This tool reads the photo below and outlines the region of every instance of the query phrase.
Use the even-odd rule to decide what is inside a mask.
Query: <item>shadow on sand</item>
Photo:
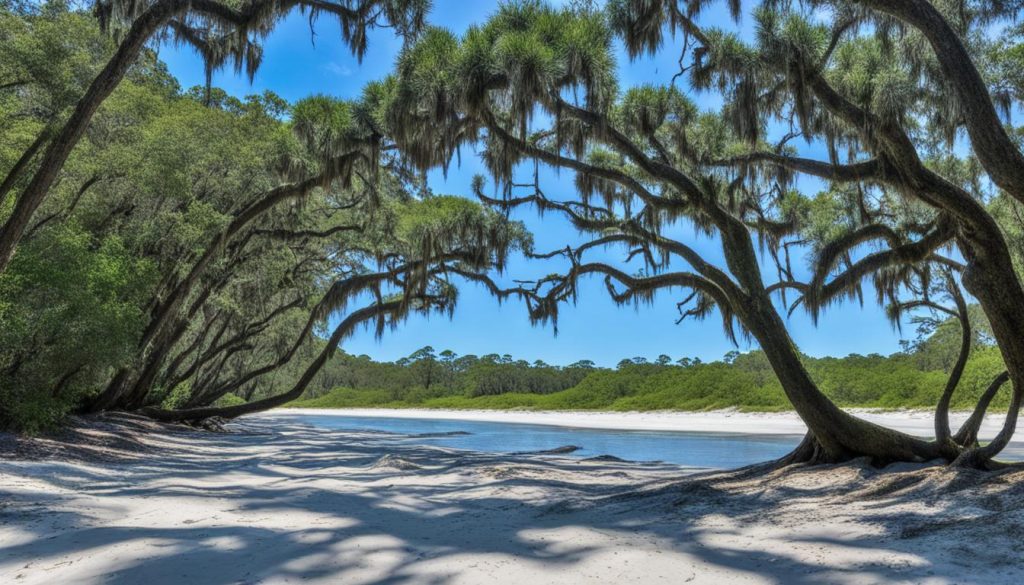
[[[175,428],[152,429],[128,419],[103,422],[109,427],[89,436],[104,459],[81,462],[60,459],[0,462],[0,535],[18,536],[0,544],[0,581],[61,583],[75,580],[118,584],[303,582],[418,584],[484,581],[466,577],[492,575],[494,582],[518,582],[512,566],[540,567],[557,582],[603,581],[590,561],[599,555],[638,554],[661,556],[668,583],[723,573],[771,584],[921,582],[962,567],[960,582],[1019,582],[1024,494],[1020,473],[997,476],[937,468],[873,469],[862,464],[767,473],[752,469],[730,472],[695,471],[669,466],[531,456],[499,455],[416,446],[394,434],[324,431],[298,425],[240,425],[234,433],[218,434]],[[814,519],[868,523],[872,530],[815,530]],[[793,527],[789,541],[768,547],[750,536]],[[613,574],[649,576],[652,567],[609,567],[606,582],[625,582]],[[1009,559],[1004,548],[986,546],[994,533],[1018,553]],[[832,549],[861,560],[845,565],[828,556]],[[805,554],[810,549],[825,551],[821,557]],[[917,561],[892,561],[909,555]]]

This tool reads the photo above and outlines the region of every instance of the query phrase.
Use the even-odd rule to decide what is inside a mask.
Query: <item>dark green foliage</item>
[[[116,235],[97,240],[74,223],[46,231],[26,244],[7,272],[0,276],[0,349],[0,421],[0,425],[33,432],[57,422],[86,395],[94,391],[108,373],[108,365],[128,357],[144,320],[143,306],[155,276],[152,263],[135,257]]]
[[[155,297],[165,295],[168,282],[181,275],[240,204],[279,181],[278,168],[297,151],[287,127],[279,118],[283,102],[271,94],[240,100],[223,96],[208,107],[196,99],[196,92],[182,94],[154,55],[146,54],[100,110],[27,230],[20,252],[0,278],[0,427],[34,432],[51,426],[100,391],[118,366],[133,361]],[[18,70],[4,71],[4,78],[23,79],[27,85],[0,94],[4,125],[0,125],[0,142],[16,149],[0,154],[0,171],[11,169],[19,149],[71,104],[112,50],[112,45],[99,31],[93,18],[56,5],[24,17],[2,13],[0,36],[5,38],[3,64],[18,64]],[[270,285],[290,268],[296,257],[265,252],[241,266],[250,271],[245,282],[231,282],[211,296],[207,314],[241,322],[275,304]],[[265,331],[261,341],[269,347],[302,324]],[[314,274],[289,280],[294,290],[312,284]],[[173,389],[158,388],[159,395],[169,397]],[[180,400],[188,385],[176,387]]]

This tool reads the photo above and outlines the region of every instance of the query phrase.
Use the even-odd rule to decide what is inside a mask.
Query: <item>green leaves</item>
[[[735,408],[745,411],[772,411],[789,409],[789,404],[763,351],[755,350],[737,355],[731,352],[723,360],[706,363],[684,357],[677,366],[624,359],[618,369],[594,367],[593,363],[560,367],[496,356],[462,356],[453,361],[451,371],[424,392],[422,374],[425,360],[402,359],[395,362],[376,362],[365,356],[340,355],[327,367],[336,373],[337,386],[310,400],[290,404],[295,407],[322,408],[369,407],[415,407],[472,409],[583,410],[624,411],[682,410],[689,411]],[[957,332],[947,341],[940,332],[920,348],[890,356],[854,354],[838,358],[803,358],[804,365],[829,397],[846,407],[931,408],[939,398],[949,361],[955,357]],[[982,344],[973,353],[952,406],[959,410],[972,408],[980,394],[1003,367],[996,347]],[[992,408],[1004,408],[1008,401],[1004,391]]]
[[[95,391],[108,371],[108,364],[125,358],[136,340],[145,316],[143,306],[156,275],[152,261],[137,258],[116,235],[96,242],[91,234],[72,223],[53,228],[27,243],[0,280],[0,359],[0,426],[35,432],[56,423],[85,396]]]
[[[35,106],[45,109],[49,116],[60,114],[75,103],[101,67],[100,62],[113,50],[113,42],[100,35],[89,15],[64,9],[28,16],[20,16],[4,11],[0,12],[0,85],[17,82],[20,88],[31,94]]]
[[[511,251],[529,251],[532,246],[532,239],[522,222],[510,222],[499,214],[473,201],[458,196],[433,196],[420,201],[414,201],[397,206],[394,210],[397,217],[395,236],[404,246],[408,246],[410,257],[428,261],[453,255],[475,269],[484,269],[489,266],[503,267]]]
[[[629,89],[616,107],[616,121],[624,128],[637,131],[645,135],[655,133],[669,119],[673,124],[684,126],[692,122],[697,114],[697,107],[674,86],[643,85]]]
[[[322,95],[317,95],[302,99],[293,105],[291,118],[292,128],[306,148],[324,161],[342,154],[361,144],[367,138],[368,130],[357,122],[356,107],[353,103]]]
[[[834,64],[828,71],[828,79],[835,88],[854,102],[888,120],[898,120],[912,103],[915,85],[910,80],[906,71],[901,69],[898,61],[889,58],[877,40],[860,38],[841,45],[835,53]]]
[[[427,99],[438,99],[452,88],[459,47],[458,40],[454,34],[443,28],[432,27],[427,29],[419,40],[401,53],[397,66],[397,70],[404,88]]]
[[[611,35],[601,13],[558,10],[536,1],[507,2],[484,26],[471,27],[461,39],[442,29],[428,29],[421,38],[402,53],[397,65],[397,72],[386,118],[397,143],[419,168],[446,166],[460,145],[478,140],[479,130],[498,118],[523,136],[536,113],[558,116],[557,99],[570,93],[587,107],[602,113],[610,108],[617,93],[611,49]],[[496,161],[495,169],[507,168],[507,161]]]
[[[507,80],[510,100],[509,114],[516,120],[528,123],[537,102],[547,102],[549,98],[548,94],[553,88],[556,76],[559,72],[554,49],[542,43],[539,37],[531,31],[515,32],[502,34],[494,45],[495,63],[496,67]]]

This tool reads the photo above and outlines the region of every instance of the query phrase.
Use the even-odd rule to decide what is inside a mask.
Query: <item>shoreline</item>
[[[806,432],[806,427],[794,412],[759,413],[724,410],[689,412],[678,411],[620,412],[596,411],[517,411],[495,410],[457,410],[410,408],[279,408],[253,416],[303,415],[446,420],[540,425],[608,430],[719,433],[765,435],[801,435]],[[931,411],[917,410],[883,411],[872,409],[849,409],[848,411],[874,423],[922,437],[931,437],[933,433],[933,415]],[[983,439],[995,436],[1002,424],[1002,416],[990,414],[982,425],[981,434]],[[969,412],[951,412],[949,417],[954,429],[969,416]]]

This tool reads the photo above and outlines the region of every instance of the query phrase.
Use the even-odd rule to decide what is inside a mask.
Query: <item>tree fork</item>
[[[977,437],[990,403],[1001,388],[1009,379],[1009,374],[1006,370],[996,376],[979,399],[972,413],[953,437],[953,441],[967,449],[977,446]]]
[[[861,419],[842,410],[820,391],[804,367],[792,341],[778,315],[772,309],[769,315],[755,315],[748,312],[759,303],[753,302],[744,309],[744,321],[764,352],[779,379],[784,392],[816,441],[820,452],[815,458],[816,461],[834,463],[864,456],[870,457],[875,463],[886,463],[892,461],[922,461],[946,457],[938,445]]]

